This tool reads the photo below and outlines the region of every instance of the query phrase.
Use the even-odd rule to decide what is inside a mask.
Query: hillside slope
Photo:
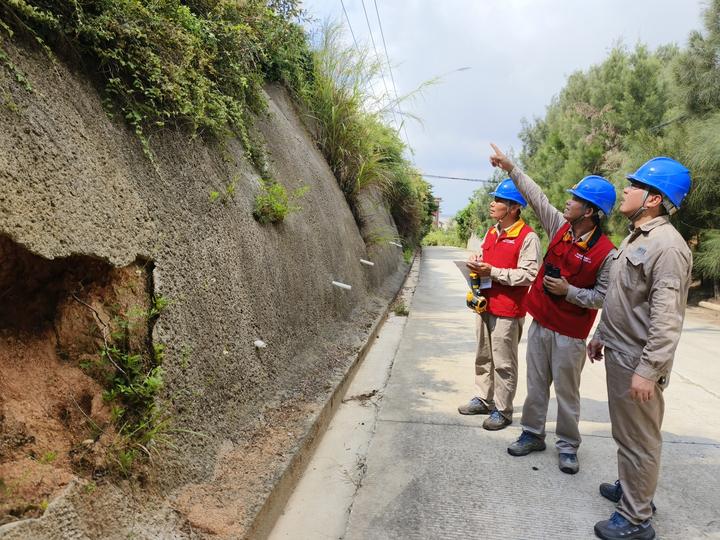
[[[238,140],[213,145],[170,129],[149,136],[155,161],[146,158],[138,141],[122,122],[108,118],[95,87],[80,74],[38,52],[10,46],[8,54],[33,87],[29,92],[6,70],[0,70],[0,148],[0,250],[3,254],[0,285],[13,301],[0,304],[0,429],[5,442],[0,447],[0,473],[3,483],[1,538],[127,538],[242,537],[322,404],[351,365],[370,328],[400,286],[405,268],[399,248],[387,242],[398,234],[384,206],[368,195],[360,230],[323,157],[283,89],[268,87],[269,111],[256,122],[267,143],[272,176],[290,190],[307,185],[298,210],[278,225],[260,225],[251,217],[260,175],[244,159]],[[113,440],[109,429],[95,434],[88,426],[106,421],[110,412],[81,362],[97,354],[103,340],[86,327],[162,297],[168,306],[133,338],[142,343],[164,344],[163,385],[157,405],[171,421],[152,459],[128,481],[107,473],[94,448]],[[349,291],[332,286],[333,279],[353,286]],[[21,413],[47,398],[32,416]],[[360,257],[377,262],[373,267],[361,265]],[[268,344],[257,349],[256,339]]]

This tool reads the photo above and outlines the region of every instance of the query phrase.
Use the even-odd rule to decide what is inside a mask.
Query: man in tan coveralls
[[[512,423],[513,401],[517,389],[518,346],[526,313],[522,304],[529,287],[537,275],[540,256],[540,241],[538,236],[520,217],[521,210],[527,203],[510,179],[505,179],[491,194],[494,198],[490,205],[489,217],[498,222],[485,235],[480,253],[471,257],[468,266],[481,277],[487,278],[487,288],[482,292],[488,301],[488,310],[476,317],[477,344],[475,362],[475,375],[476,395],[469,402],[458,407],[460,414],[489,414],[482,426],[488,430],[500,430]]]
[[[601,484],[600,494],[619,504],[609,520],[595,524],[595,534],[602,539],[653,539],[656,535],[650,522],[654,507],[652,502],[658,479],[662,444],[661,428],[664,410],[663,390],[667,385],[682,327],[691,275],[692,257],[686,242],[669,221],[669,215],[675,212],[690,189],[690,173],[682,164],[665,156],[650,160],[627,178],[631,184],[623,190],[624,199],[619,209],[631,222],[631,231],[621,244],[613,265],[600,323],[586,350],[591,360],[600,360],[605,349],[609,409],[613,435],[618,447],[617,455],[619,480],[614,484]]]

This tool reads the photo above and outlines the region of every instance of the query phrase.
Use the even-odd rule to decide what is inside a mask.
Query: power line
[[[445,179],[467,181],[471,182],[486,183],[490,183],[494,181],[490,179],[485,179],[462,177],[458,177],[438,175],[429,174],[421,173],[421,176],[428,178]]]
[[[365,4],[365,0],[361,0],[362,5],[371,40],[376,58],[380,58],[380,57],[377,51],[376,45],[370,23]],[[381,76],[385,90],[386,95],[390,95],[386,82],[384,72],[381,68]],[[397,120],[394,109],[391,109],[392,114],[394,119],[397,125]]]
[[[403,130],[408,148],[410,145],[406,130],[404,121],[402,121],[402,113],[400,106],[399,99],[396,86],[388,53],[380,16],[376,0],[373,0],[382,40],[386,59],[395,97],[395,105],[400,115],[401,120],[400,124]]]
[[[351,34],[355,45],[356,49],[360,52],[359,46],[352,28],[349,17],[344,4],[343,0],[340,0],[345,16]]]
[[[666,126],[678,121],[682,121],[686,119],[688,116],[687,114],[682,114],[679,116],[671,119],[667,121],[657,125],[649,128],[649,131],[652,132],[656,131]]]

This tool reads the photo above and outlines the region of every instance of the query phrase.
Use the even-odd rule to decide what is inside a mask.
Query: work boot
[[[512,423],[512,419],[508,419],[501,413],[495,408],[491,413],[489,417],[484,420],[483,425],[484,429],[493,431],[502,429],[506,427]]]
[[[529,454],[534,451],[541,451],[547,449],[543,438],[527,431],[523,430],[519,438],[509,446],[507,450],[510,455],[515,456],[524,456]]]
[[[466,415],[489,414],[490,410],[488,406],[478,397],[473,397],[467,404],[459,406],[458,410],[460,414]]]
[[[576,454],[568,453],[559,453],[559,469],[563,472],[567,474],[576,474],[579,470],[579,463]]]
[[[594,529],[596,536],[604,540],[651,540],[656,537],[655,532],[649,520],[637,525],[630,523],[627,519],[617,512],[614,512],[609,520],[600,521],[595,524]]]
[[[606,483],[601,483],[599,489],[601,495],[605,498],[615,503],[619,502],[622,497],[623,492],[622,487],[618,479],[614,484]],[[656,513],[657,509],[653,501],[651,501],[651,508],[654,515]]]
[[[616,480],[614,484],[606,483],[601,483],[599,487],[600,494],[605,498],[615,503],[619,502],[622,496],[623,491],[619,480]]]

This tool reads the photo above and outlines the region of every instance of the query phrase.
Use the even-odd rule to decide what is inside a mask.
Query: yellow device
[[[466,296],[466,303],[469,308],[479,314],[485,312],[487,308],[487,300],[484,296],[480,294],[480,277],[474,271],[469,273],[471,289]]]

